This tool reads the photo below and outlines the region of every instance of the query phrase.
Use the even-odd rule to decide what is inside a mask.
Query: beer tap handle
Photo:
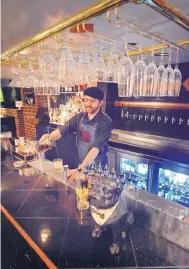
[[[161,120],[161,116],[158,116],[157,119],[158,124]]]
[[[155,115],[153,114],[151,114],[150,121],[153,122],[155,121]]]
[[[145,115],[144,118],[145,121],[147,121],[149,117],[148,115]]]
[[[169,119],[168,118],[166,115],[164,118],[164,123],[167,123]]]
[[[121,118],[124,118],[124,106],[122,104],[121,114]]]
[[[134,121],[137,117],[137,114],[134,113],[133,115],[133,119]]]
[[[179,120],[179,125],[182,125],[184,121],[183,118],[180,117]]]
[[[127,111],[125,115],[126,118],[129,118],[129,111]]]
[[[174,123],[176,120],[177,119],[173,116],[171,119],[171,123],[174,124]]]

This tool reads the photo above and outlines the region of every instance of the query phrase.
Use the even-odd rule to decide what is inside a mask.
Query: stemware
[[[134,77],[135,73],[135,68],[133,62],[128,55],[128,48],[127,44],[126,33],[125,34],[125,52],[123,57],[121,58],[119,70],[118,81],[119,96],[132,96],[133,92]]]
[[[134,95],[137,96],[145,96],[146,94],[146,79],[144,75],[145,73],[146,65],[142,58],[138,58],[134,66],[135,68],[134,85],[134,91],[135,91]]]
[[[39,64],[39,70],[41,74],[44,78],[54,78],[56,75],[58,69],[57,67],[57,63],[56,61],[50,53],[48,50],[47,52],[40,57],[38,58]]]
[[[176,62],[175,67],[172,73],[171,72],[170,80],[172,88],[169,89],[169,96],[179,96],[181,84],[182,82],[182,75],[179,69],[178,68],[178,61],[179,53],[179,49],[177,49],[176,56]]]
[[[162,48],[160,63],[158,67],[158,76],[157,91],[157,96],[161,96],[162,94],[162,90],[166,87],[167,81],[167,70],[164,65],[163,60],[164,48]],[[164,81],[163,78],[163,72],[164,74]]]
[[[138,59],[134,65],[135,70],[134,81],[134,95],[137,96],[145,96],[146,94],[146,80],[145,73],[146,65],[143,59],[142,52],[142,39],[141,37],[140,50],[140,54]]]
[[[91,60],[89,55],[87,51],[87,47],[85,45],[85,47],[79,56],[78,63],[77,62],[78,74],[78,79],[80,82],[80,84],[87,84],[90,80],[90,74],[89,70],[93,69],[91,67]]]
[[[33,83],[34,85],[34,72],[33,68],[32,63],[33,62],[29,61],[29,72],[27,73],[25,78],[23,87],[28,88],[30,88],[34,86]]]
[[[9,85],[11,87],[22,87],[24,83],[24,80],[22,76],[21,75],[21,65],[18,65],[15,71],[15,75]]]
[[[158,71],[157,67],[154,62],[154,50],[152,45],[152,60],[150,60],[150,63],[146,66],[145,71],[145,75],[144,73],[146,84],[146,95],[149,96],[156,96],[157,94],[157,87],[158,75]]]
[[[100,50],[97,55],[95,59],[94,65],[95,69],[95,80],[100,81],[104,81],[105,79],[105,62],[103,58],[102,50]]]
[[[119,59],[117,59],[115,54],[112,48],[111,49],[108,60],[107,59],[106,66],[106,81],[109,82],[116,82],[116,68],[117,60]]]
[[[58,67],[58,76],[59,80],[66,81],[66,83],[68,83],[74,85],[73,72],[75,69],[75,62],[72,53],[71,54],[70,50],[66,44],[61,50],[61,56],[59,60]]]
[[[173,82],[171,80],[171,76],[173,72],[173,70],[171,66],[171,48],[170,46],[169,57],[167,69],[167,91],[166,95],[170,96],[169,95],[171,94],[173,87]]]

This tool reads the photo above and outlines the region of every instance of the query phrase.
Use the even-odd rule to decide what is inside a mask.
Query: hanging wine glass
[[[57,63],[56,61],[50,53],[48,50],[43,56],[39,57],[39,70],[44,78],[48,77],[49,78],[54,78],[56,75],[57,69],[58,71]]]
[[[168,70],[170,74],[171,70],[169,65],[168,63],[168,67],[164,69],[163,73],[162,74],[160,85],[160,96],[168,96],[168,89],[169,81]],[[168,62],[170,62],[170,56],[171,58],[170,54],[171,52],[169,49],[169,58]]]
[[[157,94],[157,87],[158,75],[158,71],[157,67],[154,62],[154,41],[153,39],[152,54],[152,60],[150,60],[150,63],[146,66],[145,70],[145,74],[146,86],[146,95],[149,96],[156,96]]]
[[[96,62],[95,64],[96,57],[97,59],[96,54],[94,58],[92,54],[89,55],[90,62],[88,72],[88,82],[93,81],[98,81],[97,74],[96,70],[97,71],[96,67],[97,69],[98,63]],[[94,59],[95,57],[95,61]]]
[[[9,85],[11,87],[23,87],[24,83],[24,80],[22,76],[21,75],[21,65],[18,65],[16,69],[15,70],[15,75]]]
[[[169,95],[168,96],[172,94],[172,90],[174,86],[172,81],[171,80],[171,76],[173,72],[173,70],[171,66],[171,47],[170,45],[169,57],[167,69],[167,80],[168,78],[167,82],[168,80],[167,89],[167,94],[165,95]]]
[[[75,64],[74,59],[69,47],[66,44],[61,50],[61,56],[59,60],[58,67],[58,76],[59,80],[64,81],[69,84],[74,85],[74,79],[73,72],[75,68]]]
[[[34,79],[34,73],[32,63],[33,62],[29,61],[29,71],[26,75],[24,87],[26,88],[30,88],[33,87]]]
[[[104,81],[105,79],[105,62],[103,58],[102,50],[101,48],[99,52],[98,52],[96,57],[95,58],[94,66],[95,68],[95,80],[100,81]]]
[[[142,35],[141,38],[140,49],[140,54],[138,59],[134,65],[135,70],[134,81],[134,95],[137,96],[145,96],[146,94],[146,82],[145,73],[146,65],[143,59],[142,52]]]
[[[163,60],[164,51],[164,47],[163,47],[161,52],[161,56],[160,63],[158,67],[158,76],[157,91],[157,96],[161,96],[162,94],[162,89],[166,88],[165,87],[165,85],[167,83],[167,79],[166,77],[166,82],[165,84],[164,82],[163,77],[163,73],[167,71],[164,65]],[[164,75],[165,77],[165,74]]]
[[[124,55],[121,59],[120,64],[120,66],[118,70],[118,84],[119,96],[132,96],[133,92],[133,88],[134,80],[135,70],[133,62],[128,55],[128,48],[127,43],[126,30],[125,33],[125,51]]]
[[[74,55],[75,68],[74,72],[75,70],[75,79],[74,77],[75,83],[76,85],[80,85],[82,82],[81,83],[80,72],[80,67],[81,69],[80,64],[81,53],[84,53],[82,52],[80,53],[78,53]]]
[[[177,47],[176,56],[176,62],[175,67],[172,73],[171,72],[170,80],[172,87],[172,92],[170,88],[170,90],[169,95],[172,96],[179,96],[180,92],[181,85],[182,81],[182,75],[179,69],[178,68],[178,62],[179,54],[179,50]]]
[[[88,54],[87,47],[85,44],[85,47],[83,51],[81,53],[79,57],[78,64],[79,71],[78,69],[79,75],[79,79],[81,84],[87,84],[90,80],[90,74],[89,70],[91,70],[91,61],[89,56]]]
[[[106,63],[106,81],[109,82],[116,82],[116,60],[117,62],[116,56],[113,50],[113,49],[112,47],[108,58],[108,59]]]

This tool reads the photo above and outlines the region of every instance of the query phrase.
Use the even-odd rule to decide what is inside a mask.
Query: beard
[[[93,114],[98,111],[99,107],[95,108],[89,107],[85,107],[87,113],[92,114]]]

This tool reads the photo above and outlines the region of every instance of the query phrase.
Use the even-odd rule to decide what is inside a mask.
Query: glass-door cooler
[[[138,153],[126,151],[127,150],[122,150],[118,149],[117,152],[117,169],[116,169],[118,173],[124,173],[125,178],[133,184],[134,184],[137,189],[143,189],[143,190],[151,192],[151,168],[153,163],[152,160],[151,160],[147,158],[143,155]]]
[[[169,162],[163,161],[165,162],[156,162],[155,164],[157,171],[158,177],[157,184],[156,188],[153,188],[154,190],[156,189],[156,194],[159,194],[157,195],[163,197],[166,199],[174,201],[187,207],[189,207],[189,165],[182,164]]]

